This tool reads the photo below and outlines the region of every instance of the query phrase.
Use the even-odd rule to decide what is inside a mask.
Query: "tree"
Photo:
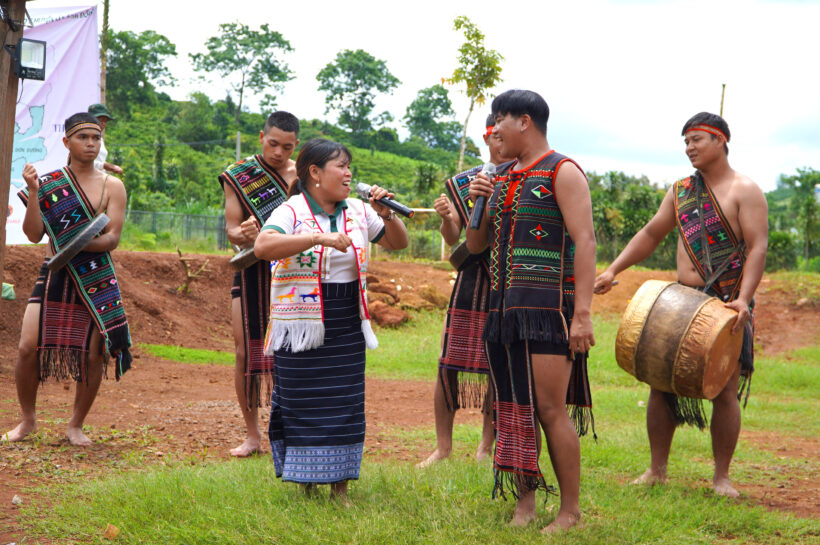
[[[820,226],[820,204],[815,196],[815,187],[820,185],[820,171],[807,167],[797,169],[797,175],[787,176],[781,175],[781,182],[794,190],[790,205],[797,218],[797,224],[804,237],[803,251],[806,264],[813,255],[813,242]]]
[[[420,90],[412,103],[408,106],[404,119],[411,136],[415,136],[419,138],[431,147],[438,147],[450,151],[457,151],[459,144],[458,137],[462,130],[461,124],[451,119],[455,116],[447,90],[440,83],[436,85]]]
[[[259,93],[271,88],[281,91],[284,82],[293,79],[292,72],[285,63],[277,59],[277,54],[294,51],[291,45],[279,32],[271,31],[267,24],[261,25],[259,30],[251,30],[247,25],[236,22],[219,25],[220,35],[210,37],[205,44],[208,53],[189,54],[196,70],[204,72],[216,72],[223,78],[234,82],[230,87],[238,94],[238,102],[235,113],[235,120],[239,124],[239,115],[242,107],[245,91],[250,90]],[[266,94],[264,99],[268,103],[275,100],[272,95]]]
[[[136,34],[130,31],[112,32],[108,38],[108,58],[106,74],[106,102],[115,115],[129,118],[134,104],[147,105],[156,103],[157,95],[154,86],[173,86],[176,81],[164,64],[168,57],[176,56],[176,47],[165,36],[149,30]]]
[[[193,92],[190,96],[190,101],[183,103],[177,116],[177,127],[176,134],[179,141],[191,143],[216,140],[224,135],[213,122],[215,116],[214,108],[206,94],[199,92]]]
[[[365,131],[372,129],[374,120],[370,118],[375,105],[374,101],[376,92],[389,93],[401,82],[387,70],[385,61],[377,59],[365,51],[360,49],[355,51],[345,50],[338,53],[334,61],[326,65],[317,75],[317,79],[320,83],[319,90],[327,93],[325,114],[336,109],[339,113],[339,124],[351,130],[354,135],[360,135]],[[386,119],[381,113],[382,122]]]
[[[462,170],[467,128],[470,117],[476,104],[483,105],[488,95],[488,90],[500,82],[502,56],[497,52],[484,46],[484,33],[465,16],[459,16],[454,21],[454,29],[458,31],[463,30],[465,40],[459,49],[458,66],[449,78],[444,78],[443,81],[452,85],[465,84],[467,88],[465,92],[470,101],[468,112],[463,125],[459,154],[458,171]]]

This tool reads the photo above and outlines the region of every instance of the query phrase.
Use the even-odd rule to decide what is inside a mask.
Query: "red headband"
[[[492,132],[493,132],[494,126],[487,126],[486,129],[485,135],[483,136],[487,137],[491,136]]]
[[[722,136],[727,143],[729,139],[723,131],[716,127],[710,125],[704,124],[699,124],[689,127],[686,132],[697,131],[703,131],[718,136]]]

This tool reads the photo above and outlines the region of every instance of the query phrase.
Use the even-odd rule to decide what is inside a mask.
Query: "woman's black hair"
[[[296,166],[298,179],[291,185],[288,192],[288,196],[297,195],[305,191],[305,184],[310,182],[309,168],[314,165],[320,168],[324,168],[328,161],[335,159],[341,155],[345,155],[349,163],[353,159],[349,150],[342,144],[330,140],[319,138],[314,138],[305,143],[300,150],[296,162]]]

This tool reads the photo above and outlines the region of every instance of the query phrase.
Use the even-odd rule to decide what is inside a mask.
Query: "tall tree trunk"
[[[470,105],[467,116],[464,123],[460,145],[459,157],[458,161],[457,172],[463,172],[463,161],[466,144],[466,140],[467,128],[470,117],[474,107],[475,101],[474,99],[471,99]]]
[[[238,91],[239,95],[239,99],[238,104],[236,109],[235,118],[238,127],[240,120],[240,115],[243,99],[245,80],[245,74],[243,71],[242,76],[242,80],[241,85]]]
[[[101,70],[100,77],[100,101],[102,104],[106,104],[107,75],[107,55],[109,43],[109,0],[104,0],[103,5],[103,23],[100,52],[100,66]]]

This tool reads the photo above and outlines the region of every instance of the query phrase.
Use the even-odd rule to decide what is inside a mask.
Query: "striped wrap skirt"
[[[274,388],[271,403],[269,434],[276,475],[284,481],[304,483],[332,483],[359,478],[365,431],[365,342],[361,327],[358,280],[348,283],[322,283],[325,333],[324,344],[318,348],[296,353],[278,349],[274,355]]]

